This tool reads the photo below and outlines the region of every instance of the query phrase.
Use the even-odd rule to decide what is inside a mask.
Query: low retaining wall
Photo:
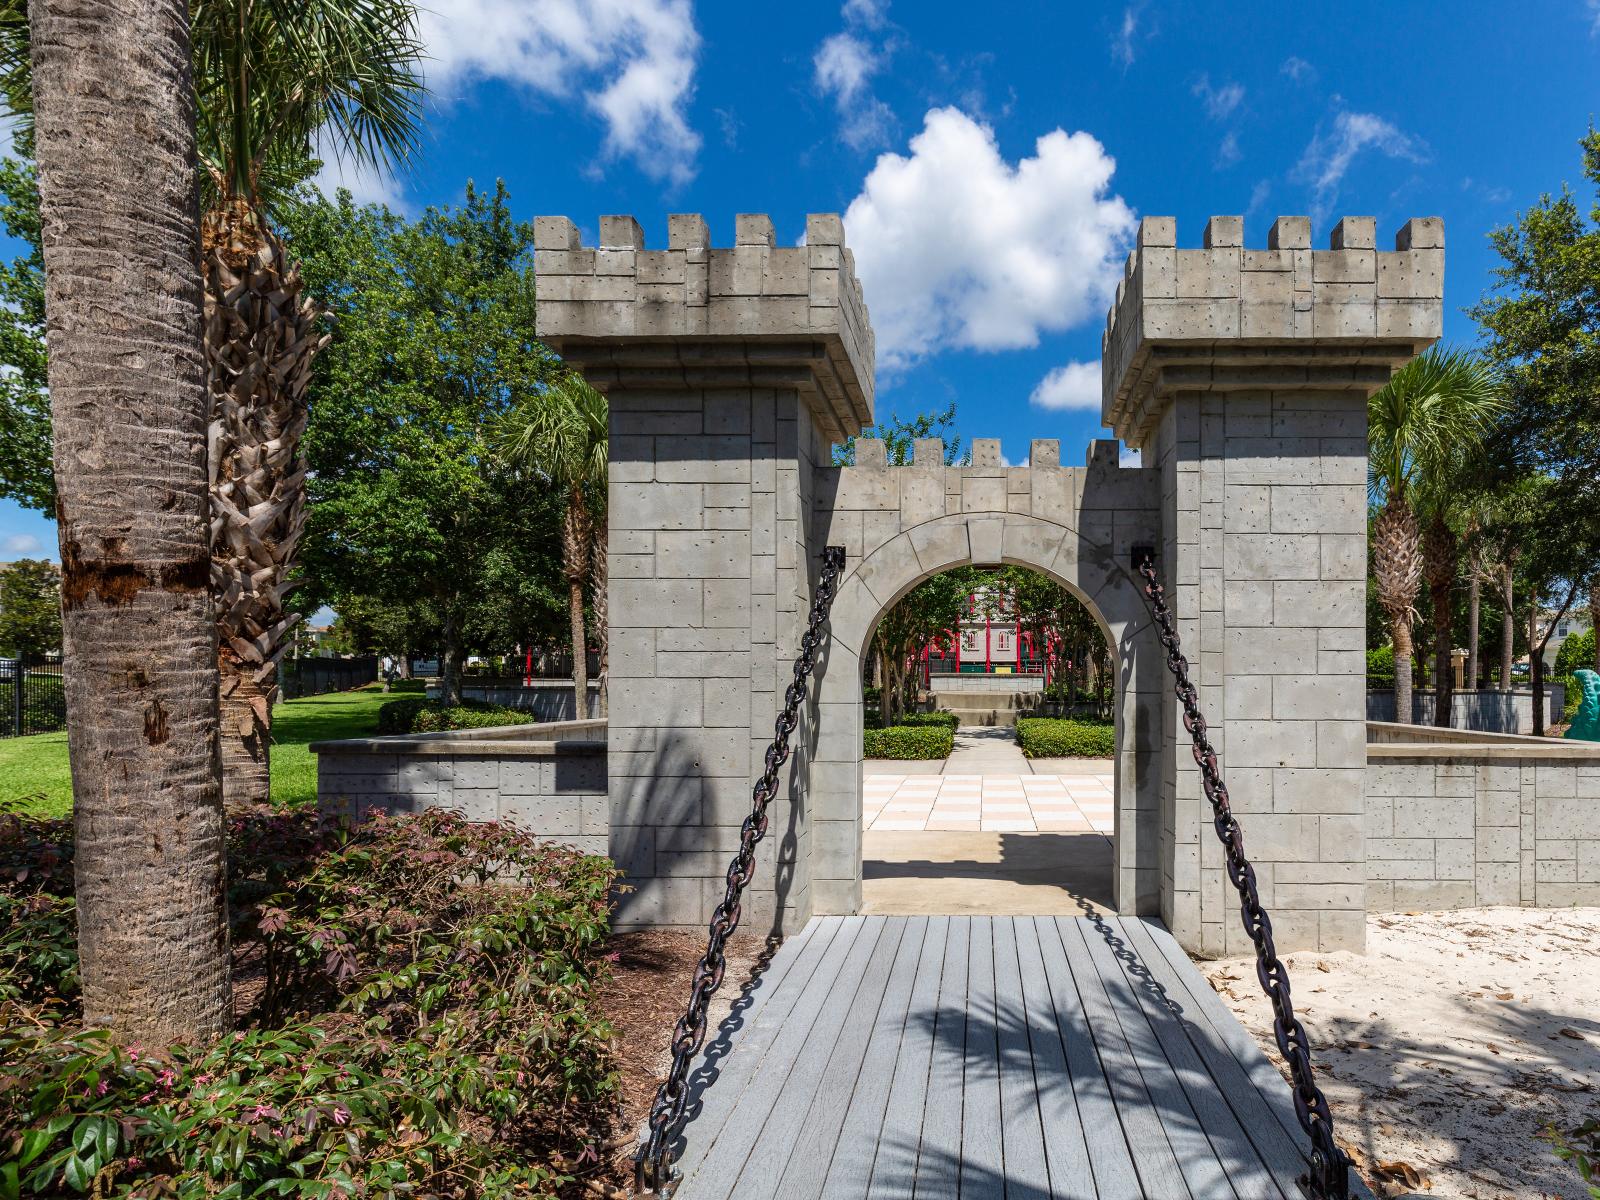
[[[1491,905],[1542,907],[1600,905],[1600,743],[1584,743],[1370,722],[1365,804],[1368,911],[1440,910]]]
[[[463,698],[532,712],[541,722],[573,721],[575,717],[572,680],[537,680],[525,685],[519,680],[474,680],[469,676],[462,679],[461,690]],[[588,688],[587,718],[595,718],[598,711],[599,683],[592,680]],[[439,684],[434,680],[427,685],[426,694],[432,700],[440,696]]]
[[[1505,734],[1531,734],[1533,730],[1533,698],[1531,690],[1506,692],[1485,690],[1481,691],[1459,691],[1452,694],[1451,728]],[[1380,689],[1367,691],[1367,721],[1390,723],[1396,721],[1396,699],[1393,691]],[[1564,684],[1546,681],[1546,727],[1562,722],[1565,698]],[[1435,698],[1432,692],[1419,687],[1413,694],[1413,723],[1421,725],[1431,724],[1435,708]]]
[[[417,812],[436,807],[452,808],[472,820],[500,820],[592,854],[607,855],[609,834],[605,721],[591,720],[313,743],[309,749],[317,756],[319,805],[326,810],[361,816],[373,811]]]

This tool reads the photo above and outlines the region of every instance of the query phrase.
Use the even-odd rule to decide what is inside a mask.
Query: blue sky
[[[770,212],[783,240],[799,238],[807,211],[844,211],[880,342],[878,412],[909,415],[955,402],[962,436],[1000,436],[1008,460],[1022,461],[1031,437],[1060,437],[1068,463],[1100,429],[1097,357],[1106,300],[1138,216],[1176,215],[1180,245],[1197,246],[1208,215],[1245,213],[1247,245],[1262,245],[1275,215],[1311,213],[1318,245],[1341,214],[1376,215],[1382,242],[1410,215],[1442,215],[1447,227],[1446,339],[1470,343],[1477,335],[1463,312],[1491,283],[1487,232],[1565,181],[1580,182],[1576,142],[1600,107],[1600,0],[1310,5],[1273,3],[987,4],[879,0],[762,5],[716,0],[428,0],[423,29],[434,96],[421,156],[396,180],[328,174],[410,213],[457,198],[467,180],[505,179],[518,215],[569,214],[592,240],[600,213],[633,213],[661,246],[668,212],[703,212],[718,243],[731,243],[736,212]],[[43,518],[0,502],[0,558],[55,553],[55,531]]]

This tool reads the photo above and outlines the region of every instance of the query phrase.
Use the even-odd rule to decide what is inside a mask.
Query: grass
[[[393,697],[374,685],[358,690],[297,699],[278,704],[274,712],[271,776],[272,799],[279,804],[296,805],[316,800],[316,762],[308,747],[311,742],[373,735],[379,706]],[[72,795],[66,732],[0,740],[0,804],[28,798],[27,811],[49,816],[65,816],[71,812]]]

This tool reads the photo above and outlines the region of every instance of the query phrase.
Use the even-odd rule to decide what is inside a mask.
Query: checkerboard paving
[[[905,776],[877,774],[865,776],[863,791],[863,819],[867,831],[1000,832],[1089,832],[1110,836],[1114,830],[1112,777],[1108,774],[1054,775],[969,775]]]

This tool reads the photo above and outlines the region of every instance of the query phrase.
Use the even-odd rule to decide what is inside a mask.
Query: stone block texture
[[[1335,228],[1327,251],[1313,251],[1305,218],[1279,218],[1263,250],[1246,249],[1234,220],[1214,219],[1201,250],[1179,249],[1172,218],[1144,220],[1103,339],[1103,419],[1159,473],[1162,517],[1158,562],[1185,649],[1280,948],[1357,949],[1364,947],[1366,750],[1364,672],[1366,399],[1400,365],[1440,335],[1443,227],[1435,218],[1407,222],[1392,252],[1375,251],[1370,219],[1346,218]],[[1161,914],[1185,946],[1211,954],[1249,951],[1176,701],[1162,706]]]
[[[503,821],[590,854],[608,854],[610,841],[605,732],[604,721],[587,721],[516,727],[514,736],[485,736],[488,731],[361,739],[316,744],[319,806],[325,811],[358,818],[374,812],[415,813],[434,808],[452,809],[473,821]]]
[[[1160,530],[1159,474],[1150,468],[1121,468],[1116,441],[1093,442],[1081,467],[1061,466],[1057,440],[1034,440],[1028,467],[1002,467],[998,440],[975,438],[970,466],[946,466],[940,439],[917,442],[912,463],[889,466],[883,442],[858,438],[854,466],[822,470],[815,491],[815,522],[825,543],[845,547],[848,567],[834,608],[831,638],[818,680],[822,711],[810,799],[822,844],[847,849],[815,860],[816,912],[853,913],[860,905],[861,693],[862,660],[879,617],[909,588],[944,569],[969,563],[1024,565],[1054,577],[1080,597],[1101,624],[1121,665],[1116,713],[1119,748],[1115,771],[1116,853],[1112,893],[1119,911],[1130,914],[1159,912],[1159,731],[1165,682],[1163,653],[1131,570],[1134,546],[1155,544]]]
[[[1415,911],[1487,906],[1562,907],[1600,905],[1600,750],[1588,754],[1527,751],[1523,757],[1499,747],[1450,746],[1448,755],[1416,756],[1414,747],[1374,744],[1370,749],[1365,817],[1368,907],[1373,911]]]

